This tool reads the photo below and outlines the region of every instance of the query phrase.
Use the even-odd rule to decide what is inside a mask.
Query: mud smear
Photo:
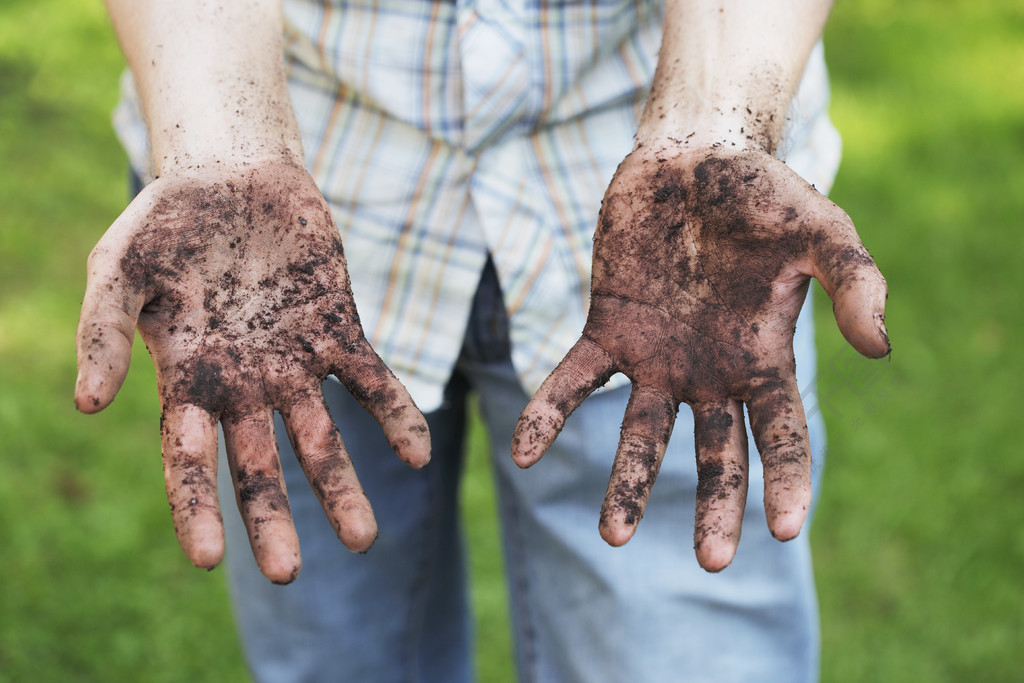
[[[321,381],[329,374],[337,374],[364,405],[381,415],[398,415],[413,408],[387,386],[394,378],[365,341],[352,298],[340,238],[327,206],[312,180],[301,169],[283,165],[263,168],[233,177],[166,182],[136,235],[126,247],[120,261],[120,280],[130,293],[142,293],[146,301],[137,324],[156,365],[159,394],[163,409],[190,404],[202,408],[218,419],[235,420],[270,407],[284,411],[305,392],[319,394]],[[237,477],[239,499],[245,509],[288,512],[288,501],[275,476],[249,470],[240,462]],[[330,510],[345,493],[336,484],[336,472],[317,472],[318,492]],[[199,471],[194,482],[181,481],[188,488],[208,479]]]
[[[666,446],[672,433],[678,404],[666,396],[639,388],[634,386],[622,426],[620,441],[613,474],[601,513],[600,522],[604,528],[615,517],[620,517],[627,526],[635,526],[641,520],[651,491],[658,474]]]
[[[700,453],[721,454],[734,427],[732,414],[709,408],[731,398],[751,404],[751,422],[767,466],[807,465],[809,452],[802,412],[794,403],[795,369],[791,340],[809,280],[799,273],[813,257],[824,268],[854,278],[858,267],[874,264],[864,248],[837,248],[815,216],[803,215],[804,208],[825,201],[808,186],[795,184],[789,171],[780,172],[781,163],[767,156],[709,151],[700,159],[682,161],[677,151],[640,149],[623,162],[605,197],[595,238],[591,311],[583,334],[614,358],[614,370],[625,373],[635,384],[705,412],[695,437]],[[700,464],[697,504],[708,510],[712,500],[725,500],[745,487],[745,474],[712,457]],[[652,482],[642,477],[609,488],[610,505],[626,511],[628,520],[641,512]],[[642,471],[651,454],[638,447],[624,454]],[[644,418],[627,414],[622,431],[636,432]]]
[[[257,470],[253,471],[241,465],[235,476],[238,499],[244,510],[257,506],[261,510],[269,510],[274,512],[290,514],[290,506],[286,495],[276,474]],[[256,518],[252,521],[258,525],[263,520]],[[254,537],[258,538],[257,530]]]

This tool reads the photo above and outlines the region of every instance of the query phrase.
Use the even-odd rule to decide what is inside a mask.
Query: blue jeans
[[[818,623],[807,527],[793,542],[781,543],[769,536],[763,507],[761,466],[753,453],[743,535],[734,563],[720,574],[710,575],[697,566],[692,547],[696,481],[691,414],[682,409],[645,517],[632,541],[623,548],[608,547],[599,536],[597,524],[629,389],[599,390],[575,412],[541,463],[523,472],[512,463],[508,448],[515,421],[529,398],[520,387],[509,359],[507,323],[494,270],[488,265],[478,290],[461,357],[446,390],[444,406],[426,416],[433,438],[433,460],[422,472],[409,469],[394,456],[376,424],[337,381],[324,382],[325,395],[377,516],[381,536],[366,555],[350,554],[337,539],[295,460],[280,419],[276,424],[286,481],[303,554],[302,573],[291,586],[274,586],[261,575],[253,560],[242,521],[233,511],[233,492],[222,455],[220,488],[228,539],[228,571],[235,611],[249,665],[258,681],[460,682],[472,680],[472,635],[466,588],[466,565],[457,498],[462,467],[467,395],[475,391],[491,439],[519,680],[587,683],[638,681],[812,681],[818,677]],[[803,389],[812,378],[814,360],[809,305],[797,328],[797,353]],[[823,456],[823,431],[819,416],[810,425],[816,494]]]

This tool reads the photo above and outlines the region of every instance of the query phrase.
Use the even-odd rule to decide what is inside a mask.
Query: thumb
[[[813,275],[819,280],[832,300],[835,318],[844,337],[857,351],[870,358],[879,358],[888,354],[891,349],[887,331],[884,324],[887,283],[860,239],[852,222],[841,210],[834,207],[841,215],[825,222],[816,228],[812,238]]]
[[[135,327],[144,299],[142,292],[128,285],[117,261],[108,250],[97,246],[90,255],[87,282],[76,338],[78,373],[75,389],[75,401],[77,409],[85,413],[95,413],[109,405],[124,381],[129,366]]]

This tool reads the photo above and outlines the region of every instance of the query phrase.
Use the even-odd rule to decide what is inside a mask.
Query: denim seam
[[[425,624],[427,588],[430,584],[435,567],[435,554],[429,551],[432,547],[436,548],[440,515],[436,514],[437,498],[432,480],[426,488],[427,504],[424,508],[428,511],[429,521],[423,532],[418,550],[421,570],[412,584],[410,590],[409,609],[407,622],[409,627],[404,660],[405,680],[412,682],[417,680],[417,660]],[[425,468],[424,472],[434,480],[438,475],[435,469]]]
[[[502,486],[504,493],[500,498],[500,505],[504,511],[503,517],[506,521],[504,530],[507,540],[507,565],[510,573],[509,580],[515,582],[520,599],[510,602],[518,617],[519,627],[516,634],[516,648],[520,669],[520,681],[527,682],[539,680],[536,671],[537,655],[535,646],[536,632],[531,618],[529,593],[530,585],[523,549],[526,545],[523,541],[522,518],[516,505],[511,500],[515,495],[511,486],[506,484]],[[500,470],[495,470],[500,479]]]

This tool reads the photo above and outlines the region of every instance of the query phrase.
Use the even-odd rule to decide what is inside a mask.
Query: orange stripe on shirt
[[[324,135],[317,150],[316,156],[311,167],[311,174],[316,178],[320,177],[324,164],[328,162],[326,152],[331,145],[329,144],[332,137],[330,131],[336,130],[336,125],[337,119],[341,112],[343,103],[347,96],[347,91],[341,86],[339,86],[325,129],[328,133]]]
[[[444,257],[441,261],[439,269],[436,276],[427,316],[432,317],[439,301],[445,270],[451,262],[450,256],[454,244],[458,237],[459,232],[457,228],[451,232],[449,239],[445,246]],[[467,191],[461,205],[455,225],[462,226],[467,210],[470,205],[470,195]],[[417,363],[422,355],[429,335],[421,335],[420,342],[413,357],[413,362]]]
[[[552,244],[550,240],[546,240],[542,254],[538,260],[534,269],[524,286],[520,289],[520,293],[515,300],[507,304],[508,309],[507,312],[509,316],[514,315],[523,304],[527,296],[533,289],[534,283],[544,268],[546,264],[550,254]]]
[[[575,245],[576,239],[571,227],[571,223],[559,198],[565,194],[557,191],[556,181],[551,174],[548,166],[545,162],[546,155],[539,135],[534,135],[531,142],[542,174],[549,191],[551,201],[555,208],[564,235],[567,243],[571,248]],[[581,260],[581,255],[577,253],[575,249],[571,249],[574,263],[581,282],[588,282],[588,276],[586,266]],[[580,297],[585,306],[587,302],[586,293]]]
[[[422,114],[423,124],[423,130],[429,135],[433,135],[432,127],[431,98],[432,74],[434,66],[433,51],[436,29],[439,23],[437,19],[441,4],[436,2],[432,4],[431,14],[425,46],[425,50],[422,87],[423,91],[423,110]]]
[[[430,171],[444,145],[441,141],[433,140],[427,159],[419,173],[420,176],[405,218],[395,251],[395,258],[392,263],[389,273],[387,289],[381,305],[377,324],[371,337],[377,340],[383,331],[382,326],[388,317],[386,313],[391,307],[399,274],[402,269],[401,262],[408,253],[406,246],[414,231],[413,227],[414,221],[424,197],[425,187],[431,175]]]
[[[515,198],[515,203],[512,209],[508,211],[508,215],[505,223],[500,232],[499,240],[491,247],[496,254],[503,250],[506,238],[509,234],[510,230],[522,204],[522,199],[526,185],[526,181],[525,177],[521,177],[516,189]]]

